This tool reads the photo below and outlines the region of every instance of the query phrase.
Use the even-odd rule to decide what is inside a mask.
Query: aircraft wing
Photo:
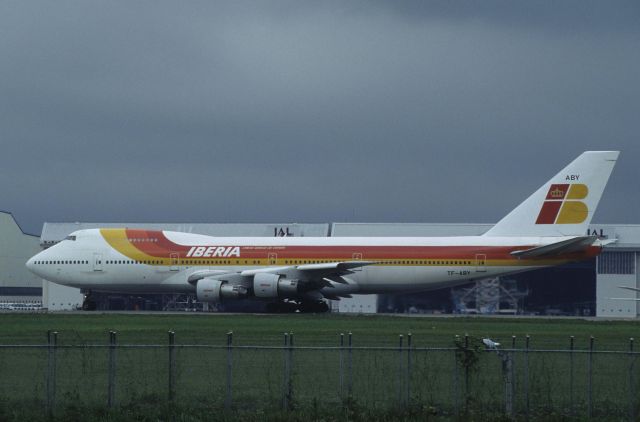
[[[189,283],[194,284],[203,278],[217,280],[250,289],[257,274],[276,274],[298,282],[306,286],[303,290],[309,295],[313,291],[318,291],[324,288],[332,289],[325,297],[352,297],[348,294],[353,291],[354,282],[346,276],[353,274],[355,269],[374,264],[378,262],[358,260],[354,261],[348,261],[276,267],[270,267],[240,271],[202,270],[192,273],[188,278]]]
[[[188,277],[188,281],[192,283],[205,277],[217,279],[228,279],[230,276],[251,277],[259,273],[269,273],[287,275],[297,272],[300,278],[320,279],[334,275],[341,275],[353,273],[351,270],[370,265],[376,264],[376,261],[359,261],[347,261],[313,264],[306,264],[294,266],[270,267],[240,271],[242,272],[223,270],[202,270],[194,272]]]
[[[328,263],[312,264],[306,264],[298,266],[297,270],[301,271],[310,272],[318,271],[343,272],[350,272],[350,270],[378,263],[374,261],[364,261],[358,260],[356,261],[348,261]]]
[[[226,271],[222,270],[202,270],[191,273],[187,279],[189,283],[194,284],[199,280],[207,277],[216,278],[222,277],[226,275],[233,274],[237,274],[237,272]]]
[[[527,258],[542,257],[581,251],[582,250],[594,244],[598,240],[597,236],[579,236],[570,239],[542,246],[532,248],[524,250],[520,250],[511,252],[511,255],[520,258]]]
[[[377,263],[373,261],[361,261],[347,261],[326,263],[310,264],[305,264],[293,266],[277,267],[270,267],[241,271],[242,276],[252,276],[259,273],[270,273],[290,276],[294,276],[302,280],[309,279],[320,279],[332,275],[341,275],[353,273],[353,269],[375,264]]]

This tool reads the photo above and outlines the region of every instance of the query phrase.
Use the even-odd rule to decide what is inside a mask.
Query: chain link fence
[[[358,347],[350,333],[341,335],[334,347],[309,347],[295,344],[292,332],[285,334],[280,346],[254,346],[234,345],[232,332],[224,345],[198,345],[176,344],[174,332],[169,332],[167,344],[140,345],[118,344],[116,332],[110,332],[108,344],[88,345],[58,344],[58,333],[50,332],[44,345],[0,345],[0,401],[5,406],[36,408],[52,413],[58,408],[71,405],[85,408],[131,406],[138,404],[176,402],[188,407],[211,406],[232,410],[261,411],[358,406],[371,410],[414,409],[436,415],[494,415],[538,417],[546,415],[637,420],[640,388],[639,352],[634,351],[632,338],[626,351],[597,350],[592,338],[588,349],[576,350],[572,339],[567,350],[543,350],[530,348],[528,337],[523,347],[516,347],[515,337],[510,345],[488,348],[475,338],[457,337],[449,348],[415,347],[410,336],[400,336],[396,347]]]

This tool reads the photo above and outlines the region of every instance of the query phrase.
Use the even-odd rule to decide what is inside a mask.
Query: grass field
[[[586,417],[591,407],[593,417],[616,420],[639,414],[634,392],[640,391],[640,356],[620,352],[629,350],[629,338],[638,336],[640,325],[637,321],[463,317],[411,317],[370,315],[329,315],[103,314],[79,313],[75,314],[0,314],[0,379],[0,419],[19,420],[47,417],[52,363],[55,371],[54,418],[77,419],[76,415],[92,415],[92,419],[200,420],[216,414],[227,420],[305,420],[317,418],[327,420],[394,420],[459,419],[460,411],[475,420],[493,419],[505,411],[507,384],[513,383],[513,414],[546,420],[549,415]],[[488,336],[510,348],[512,336],[516,336],[516,349],[523,349],[525,335],[531,335],[530,349],[568,349],[571,334],[578,350],[588,349],[590,335],[595,337],[595,350],[615,350],[619,353],[514,352],[499,353],[483,351],[478,339]],[[283,332],[294,332],[296,350],[290,353],[282,348],[236,348],[230,351],[223,347],[229,330],[234,331],[234,346],[283,346]],[[57,330],[59,347],[53,355],[45,348],[6,347],[6,345],[45,344],[47,330]],[[106,346],[110,329],[118,333],[118,345],[163,345],[158,347],[119,347],[111,354]],[[414,352],[387,347],[398,345],[398,335],[412,333]],[[337,349],[339,334],[353,332],[354,351]],[[175,364],[170,372],[171,355],[167,343],[169,329],[176,332]],[[466,352],[455,348],[454,337],[469,334],[472,344]],[[175,401],[168,403],[170,373],[174,374]],[[224,404],[229,384],[233,393],[232,411],[226,410]],[[108,409],[106,403],[112,373],[114,408]],[[285,395],[294,411],[281,413]],[[286,379],[290,379],[290,397],[287,392]],[[329,349],[305,349],[325,346]]]
[[[118,344],[166,344],[168,330],[176,331],[176,342],[180,344],[226,344],[226,332],[234,331],[234,345],[282,345],[284,332],[294,332],[297,346],[337,346],[340,333],[353,332],[354,345],[396,346],[400,334],[412,333],[415,347],[452,347],[454,336],[468,334],[474,337],[488,337],[511,345],[511,337],[515,335],[517,348],[524,347],[524,337],[529,334],[531,348],[561,349],[568,348],[570,336],[574,335],[576,348],[587,349],[590,335],[596,338],[596,348],[602,350],[628,350],[629,338],[640,336],[640,324],[639,320],[603,321],[589,319],[457,317],[413,317],[370,315],[316,315],[304,314],[282,315],[166,314],[149,315],[121,314],[0,314],[0,344],[44,344],[47,330],[58,330],[60,344],[104,344],[108,342],[108,331],[113,330],[118,333]]]

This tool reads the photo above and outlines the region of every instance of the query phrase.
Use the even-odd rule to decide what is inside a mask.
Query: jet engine
[[[239,299],[247,296],[247,290],[244,286],[231,284],[221,280],[206,277],[197,281],[196,290],[198,301],[203,302],[210,302],[208,303],[220,302],[221,298],[228,298]]]
[[[290,297],[296,296],[299,292],[299,284],[298,280],[290,279],[277,274],[267,273],[257,273],[253,279],[253,283],[254,293],[256,297],[263,298]]]

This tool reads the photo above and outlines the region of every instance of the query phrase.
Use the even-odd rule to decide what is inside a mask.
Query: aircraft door
[[[100,253],[94,253],[93,256],[93,271],[101,271],[103,270],[102,259],[102,254]]]
[[[353,253],[352,256],[352,260],[356,261],[361,260],[363,259],[362,253]],[[350,270],[352,271],[362,271],[362,267],[357,267],[359,268],[354,268]]]
[[[275,253],[269,253],[268,256],[268,261],[269,265],[276,265],[277,263],[277,254]]]
[[[171,253],[170,254],[170,271],[178,271],[179,258],[179,254],[174,252],[173,252]]]
[[[486,272],[486,254],[476,254],[476,272]]]

